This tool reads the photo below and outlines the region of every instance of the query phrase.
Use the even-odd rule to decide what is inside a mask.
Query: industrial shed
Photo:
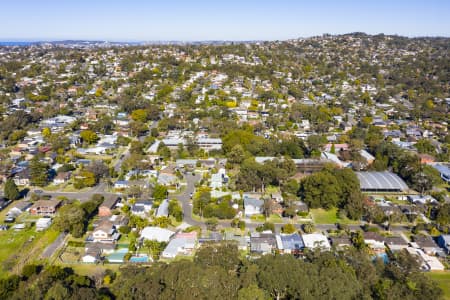
[[[368,192],[404,192],[408,190],[408,187],[404,181],[400,177],[393,173],[385,171],[386,172],[356,172],[357,175],[360,182],[361,191]]]

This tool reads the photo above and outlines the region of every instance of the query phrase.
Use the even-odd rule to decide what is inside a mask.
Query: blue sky
[[[325,0],[321,1],[287,0],[239,0],[215,1],[178,0],[147,1],[139,0],[0,0],[0,40],[33,40],[92,39],[118,41],[179,40],[278,40],[316,35],[326,33],[337,34],[360,31],[372,34],[381,33],[411,36],[450,36],[450,0],[389,0],[356,1],[352,0]]]

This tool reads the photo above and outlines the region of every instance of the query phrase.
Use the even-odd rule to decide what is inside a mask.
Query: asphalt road
[[[91,189],[87,191],[81,192],[67,192],[49,191],[45,191],[41,194],[44,195],[49,195],[53,197],[63,196],[69,199],[76,199],[81,201],[82,202],[87,201],[91,199],[92,195],[96,194],[109,195],[119,195],[114,193],[105,192],[106,184],[107,183],[101,182],[101,183],[95,186]]]
[[[176,197],[181,203],[183,211],[184,217],[184,222],[192,226],[204,226],[204,222],[200,222],[193,219],[192,216],[193,211],[192,210],[191,199],[190,195],[195,193],[195,184],[200,181],[201,175],[197,174],[193,175],[190,172],[189,175],[185,175],[186,180],[187,184],[186,188],[183,193],[176,196]]]
[[[118,173],[121,171],[121,167],[124,160],[128,158],[130,156],[129,147],[130,146],[128,146],[125,152],[123,152],[118,160],[115,164],[114,166],[114,170]]]
[[[61,233],[54,242],[47,247],[43,252],[41,255],[41,258],[45,259],[46,258],[50,258],[55,252],[58,249],[64,244],[65,239],[67,235],[66,233]]]

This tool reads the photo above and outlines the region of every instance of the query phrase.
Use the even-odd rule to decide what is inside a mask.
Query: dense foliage
[[[100,281],[74,274],[70,268],[48,267],[41,271],[39,267],[27,267],[21,277],[15,275],[0,281],[0,298],[5,299],[172,299],[438,299],[443,295],[438,286],[418,271],[416,261],[406,253],[401,252],[391,256],[389,263],[385,264],[380,260],[373,260],[364,252],[353,250],[342,252],[307,252],[303,258],[296,258],[290,255],[269,255],[253,260],[240,260],[237,246],[233,243],[224,243],[203,245],[197,253],[193,261],[183,260],[170,263],[160,263],[147,267],[129,266],[122,268],[118,277],[109,271],[100,275]]]

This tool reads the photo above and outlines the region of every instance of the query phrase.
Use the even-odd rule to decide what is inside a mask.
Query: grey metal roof
[[[446,177],[450,177],[450,168],[448,166],[441,164],[436,164],[431,166],[433,167],[437,170],[442,174],[446,176]]]
[[[357,175],[360,182],[360,186],[361,190],[395,190],[404,191],[408,190],[408,187],[404,181],[400,177],[393,173],[385,171],[386,172],[356,172]]]
[[[304,244],[302,237],[297,233],[293,233],[295,234],[283,235],[284,234],[280,235],[280,236],[283,246],[284,249],[297,250],[303,249],[305,247]]]

